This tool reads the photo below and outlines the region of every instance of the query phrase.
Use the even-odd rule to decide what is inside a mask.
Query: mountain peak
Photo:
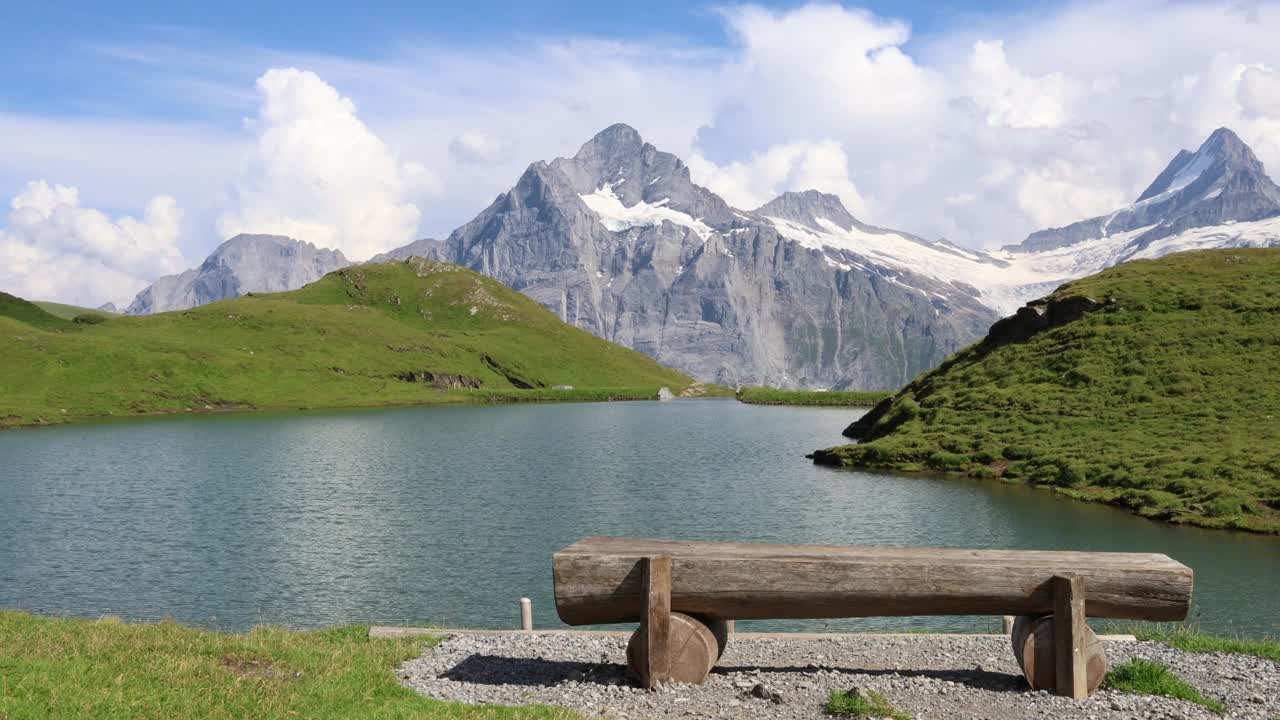
[[[1177,192],[1195,183],[1201,192],[1239,172],[1248,175],[1265,176],[1265,171],[1249,146],[1227,127],[1220,127],[1211,133],[1194,153],[1184,149],[1179,152],[1154,181],[1139,197],[1136,202],[1140,203]]]
[[[1201,146],[1200,150],[1205,150],[1206,148],[1227,149],[1241,149],[1251,153],[1252,151],[1236,133],[1230,129],[1224,126],[1214,130]]]
[[[1265,168],[1247,144],[1229,128],[1221,127],[1212,132],[1195,151],[1181,150],[1134,203],[1109,214],[1080,221],[1067,226],[1034,232],[1018,245],[1005,247],[1008,251],[1030,253],[1055,249],[1125,233],[1141,231],[1127,246],[1130,255],[1157,241],[1189,230],[1232,223],[1257,221],[1280,215],[1280,188],[1266,175]]]
[[[638,131],[624,123],[616,123],[606,128],[595,135],[580,148],[574,159],[586,161],[606,159],[624,155],[633,155],[640,152],[646,144]]]
[[[859,223],[845,207],[838,196],[812,189],[801,191],[787,191],[756,209],[755,213],[771,217],[777,217],[818,229],[822,229],[817,220],[824,219],[833,223],[845,230],[849,230]]]

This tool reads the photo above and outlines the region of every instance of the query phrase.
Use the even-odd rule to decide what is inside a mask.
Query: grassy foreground
[[[871,720],[877,718],[886,718],[890,720],[911,720],[910,716],[891,705],[884,696],[877,692],[869,690],[859,692],[843,691],[831,691],[825,708],[826,712],[831,715],[859,720]]]
[[[1169,522],[1280,533],[1280,381],[1280,249],[1234,249],[1176,254],[1158,260],[1130,262],[1060,287],[1041,307],[1048,325],[1017,338],[987,338],[915,380],[845,431],[863,442],[814,453],[814,461],[843,466],[955,472],[1047,487],[1074,498],[1115,504],[1144,516]]]
[[[1207,697],[1176,675],[1166,665],[1146,659],[1136,658],[1111,669],[1105,674],[1102,687],[1131,693],[1162,696],[1191,702],[1207,708],[1218,714],[1224,713],[1227,709],[1223,703],[1213,698]]]
[[[654,398],[663,385],[678,394],[694,382],[637,352],[612,344],[563,322],[529,298],[486,277],[457,266],[414,258],[408,261],[346,268],[293,292],[252,295],[183,311],[141,317],[98,315],[100,322],[76,322],[53,315],[33,304],[0,292],[0,426],[57,423],[97,416],[263,409],[283,409],[443,403]]]
[[[0,611],[0,720],[59,718],[127,719],[302,719],[353,718],[566,719],[578,717],[565,709],[541,707],[511,708],[466,705],[427,699],[399,685],[395,671],[400,662],[419,655],[430,642],[423,639],[369,639],[366,627],[352,626],[302,634],[277,628],[258,628],[245,634],[227,634],[188,628],[172,622],[134,625],[108,620],[51,619],[12,611]]]
[[[886,391],[826,391],[784,390],[765,387],[743,387],[738,390],[736,397],[740,402],[751,404],[778,405],[871,407],[890,397],[893,393]]]
[[[1205,635],[1181,625],[1139,625],[1126,630],[1140,640],[1158,642],[1186,652],[1207,653],[1226,653],[1248,655],[1270,660],[1280,663],[1280,639],[1252,639]]]

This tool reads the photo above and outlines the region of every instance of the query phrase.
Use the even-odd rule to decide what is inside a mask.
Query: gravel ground
[[[446,700],[509,705],[546,704],[573,708],[592,718],[820,718],[829,692],[857,687],[875,690],[913,718],[983,718],[994,720],[1033,718],[1219,718],[1205,708],[1181,701],[1101,690],[1081,703],[1027,689],[1006,639],[997,637],[907,636],[801,640],[733,638],[710,678],[701,686],[673,685],[651,692],[634,687],[625,667],[625,639],[599,635],[456,635],[399,668],[400,682],[425,695]],[[1137,656],[1163,662],[1206,695],[1222,700],[1229,708],[1226,718],[1280,719],[1280,663],[1242,655],[1185,653],[1159,644],[1143,642],[1106,642],[1109,667]]]

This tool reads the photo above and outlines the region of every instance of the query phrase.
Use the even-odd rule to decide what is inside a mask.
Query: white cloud
[[[784,192],[814,189],[836,194],[855,216],[866,214],[865,202],[850,178],[848,158],[840,144],[831,140],[815,142],[798,142],[776,145],[746,161],[719,166],[697,154],[690,157],[688,163],[693,181],[713,189],[732,205],[752,210]]]
[[[270,69],[256,81],[261,103],[259,115],[248,124],[256,136],[256,146],[234,190],[236,206],[219,217],[218,228],[223,237],[243,232],[281,234],[342,251],[352,259],[361,259],[415,240],[420,214],[414,200],[437,183],[421,165],[403,160],[357,117],[355,104],[313,72],[290,69]]]
[[[78,189],[35,180],[12,199],[6,227],[0,231],[0,289],[29,299],[58,301],[95,306],[107,300],[123,304],[151,280],[163,274],[181,271],[187,264],[176,244],[183,216],[173,198],[159,195],[150,201],[141,220],[126,216],[113,219],[98,210],[81,207]]]
[[[421,212],[418,235],[442,235],[475,215],[534,161],[571,154],[591,135],[615,121],[629,122],[657,146],[686,158],[696,178],[740,205],[755,205],[782,190],[811,185],[840,194],[862,220],[977,247],[1016,242],[1033,230],[1104,212],[1134,199],[1181,147],[1195,147],[1218,125],[1235,128],[1273,172],[1280,172],[1280,110],[1276,86],[1280,49],[1274,38],[1280,5],[1270,2],[1132,0],[1125,3],[1073,0],[1023,13],[956,18],[949,26],[916,36],[907,22],[833,4],[809,4],[782,11],[741,4],[722,9],[726,48],[588,38],[521,38],[490,47],[398,44],[382,58],[359,59],[240,47],[224,38],[193,40],[217,51],[140,48],[147,64],[125,68],[149,79],[130,91],[216,98],[219,106],[233,105],[263,68],[296,65],[318,73],[295,94],[323,99],[312,104],[276,88],[285,118],[271,121],[264,107],[252,127],[257,147],[224,217],[234,220],[261,220],[320,244],[372,243],[362,213],[398,230],[379,233],[379,239],[405,233],[413,206]],[[17,179],[49,175],[42,162],[112,206],[131,207],[161,190],[175,194],[193,215],[207,204],[209,176],[226,183],[225,157],[238,157],[224,131],[166,135],[172,143],[120,142],[128,133],[44,132],[39,123],[22,123],[11,133],[0,114],[0,183],[19,166]],[[404,189],[414,177],[410,158],[449,180],[432,195]],[[344,153],[345,136],[370,139],[371,154]],[[171,169],[189,156],[198,159],[190,178]],[[153,126],[137,124],[135,136],[149,141]],[[63,170],[92,166],[83,181]],[[360,114],[330,86],[359,100]],[[116,184],[112,167],[129,177]],[[103,62],[126,63],[121,52]]]
[[[1064,80],[1061,73],[1053,73],[1039,78],[1031,77],[1010,66],[1005,53],[1003,41],[975,41],[969,65],[972,75],[970,79],[973,95],[986,112],[986,123],[993,127],[1026,128],[1055,128],[1061,126],[1067,117],[1064,99]]]
[[[467,129],[460,134],[449,144],[449,152],[460,162],[468,164],[479,164],[492,163],[501,157],[506,150],[506,144],[500,139],[476,129]]]

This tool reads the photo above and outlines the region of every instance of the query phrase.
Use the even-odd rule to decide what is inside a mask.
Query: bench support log
[[[646,688],[652,688],[657,684],[670,681],[671,646],[671,609],[670,605],[672,560],[669,556],[644,558],[642,562],[643,580],[646,592],[645,598],[645,621],[647,625],[645,663],[642,679]]]
[[[703,682],[723,651],[728,639],[729,626],[725,621],[715,621],[670,611],[671,557],[642,558],[640,566],[645,599],[643,619],[629,641],[627,651],[628,665],[645,689],[652,689],[660,684],[672,682],[694,684]]]
[[[1086,698],[1090,691],[1087,675],[1086,642],[1087,625],[1085,611],[1085,594],[1084,581],[1080,576],[1054,576],[1051,581],[1054,601],[1054,636],[1057,694],[1078,700]]]

